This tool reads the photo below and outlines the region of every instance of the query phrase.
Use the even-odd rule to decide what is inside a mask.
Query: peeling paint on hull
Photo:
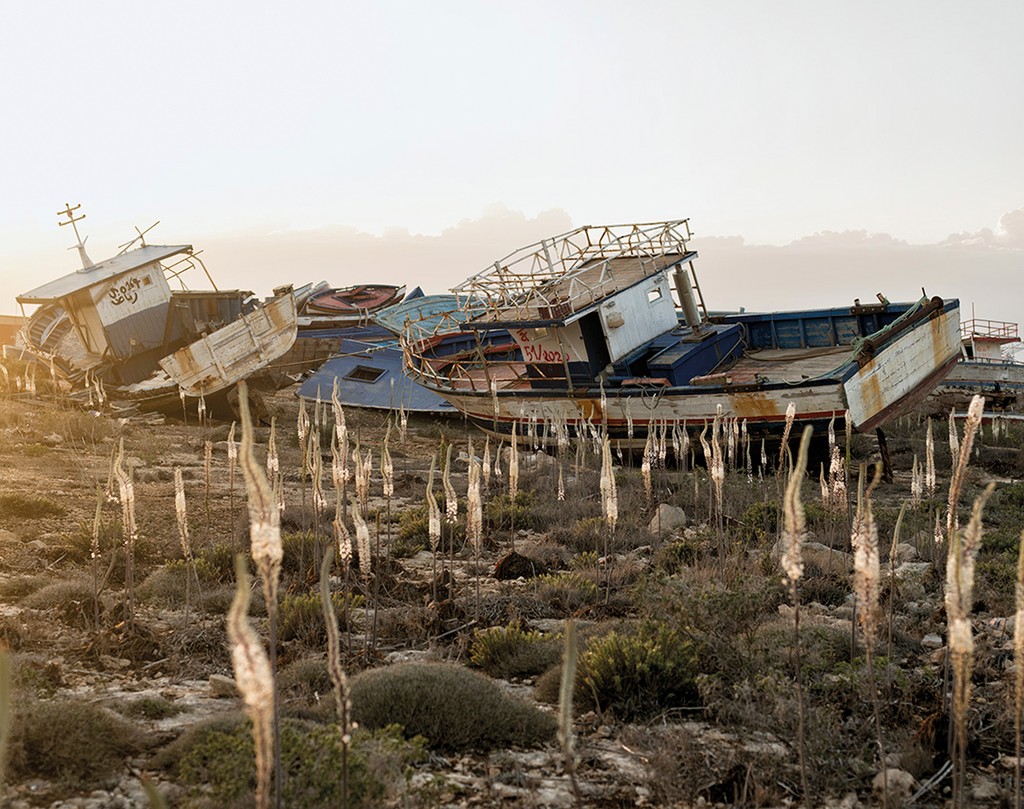
[[[874,355],[860,368],[853,357],[830,378],[791,386],[777,386],[754,390],[729,391],[727,387],[657,387],[627,390],[622,388],[605,391],[603,409],[600,390],[566,392],[521,389],[497,392],[496,397],[485,391],[458,391],[432,387],[484,431],[507,436],[514,422],[520,425],[519,433],[531,421],[565,423],[571,431],[587,423],[606,426],[610,434],[625,445],[643,446],[649,424],[657,421],[698,426],[713,419],[721,406],[723,416],[746,420],[752,432],[778,432],[783,428],[788,405],[795,405],[798,423],[822,423],[849,410],[854,429],[868,431],[917,405],[952,368],[959,354],[959,313],[955,306],[905,330],[874,349]],[[627,425],[633,423],[633,439],[627,437]]]
[[[297,331],[295,299],[289,291],[230,324],[160,360],[161,367],[188,396],[209,395],[228,387],[258,371],[286,353],[295,342]]]

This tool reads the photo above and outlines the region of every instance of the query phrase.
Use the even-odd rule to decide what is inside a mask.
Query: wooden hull
[[[456,390],[422,380],[485,431],[498,435],[510,435],[514,423],[521,436],[532,424],[565,424],[571,435],[589,432],[589,425],[606,428],[612,439],[627,445],[642,446],[649,425],[661,422],[698,428],[718,415],[747,422],[750,433],[778,433],[784,429],[788,407],[795,406],[797,424],[822,424],[849,411],[852,424],[859,431],[869,431],[919,404],[956,362],[959,352],[959,309],[953,300],[915,323],[896,330],[891,336],[879,335],[869,357],[851,348],[843,361],[828,374],[794,383],[738,384],[666,386],[663,380],[635,380],[633,384],[603,390],[593,387],[572,390],[516,388],[490,392],[485,384],[474,390]]]
[[[160,365],[176,384],[189,396],[206,396],[226,388],[268,366],[289,351],[297,337],[295,297],[289,292],[279,296],[236,321],[160,360]]]

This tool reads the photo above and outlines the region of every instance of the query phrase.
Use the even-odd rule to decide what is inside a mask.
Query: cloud
[[[792,242],[789,246],[797,248],[802,247],[822,247],[842,249],[847,248],[880,248],[885,249],[902,246],[907,246],[907,242],[898,239],[887,233],[872,233],[866,230],[846,230],[841,232],[833,231],[822,231],[803,237]]]
[[[299,284],[324,280],[337,287],[362,283],[390,283],[422,286],[426,292],[441,292],[489,266],[492,262],[524,245],[572,229],[572,220],[567,212],[555,208],[530,217],[499,204],[491,205],[478,217],[465,219],[435,235],[416,234],[402,228],[391,228],[378,235],[341,225],[307,230],[252,230],[196,238],[195,246],[204,248],[203,257],[219,286],[250,289],[266,295],[272,287],[287,283]]]
[[[1000,218],[998,225],[995,229],[985,228],[975,232],[963,232],[949,235],[941,244],[950,247],[977,248],[1020,250],[1024,249],[1024,207],[1004,213]]]

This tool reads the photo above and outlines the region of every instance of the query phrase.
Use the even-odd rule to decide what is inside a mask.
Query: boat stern
[[[842,384],[851,419],[857,431],[868,431],[911,409],[921,402],[951,370],[960,356],[960,334],[959,301],[933,298],[904,320],[868,337],[858,348],[857,362]]]

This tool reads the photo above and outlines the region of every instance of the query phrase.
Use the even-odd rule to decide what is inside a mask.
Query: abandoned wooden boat
[[[298,316],[299,330],[318,330],[351,326],[367,326],[375,314],[401,301],[405,292],[405,286],[377,284],[364,284],[341,288],[331,288],[325,283],[316,286],[301,303]]]
[[[476,335],[476,348],[440,358],[418,324],[409,322],[402,333],[408,371],[419,383],[441,395],[483,429],[502,436],[538,424],[561,425],[571,434],[602,427],[624,445],[644,442],[649,424],[700,426],[720,413],[746,423],[751,432],[781,431],[792,405],[796,423],[821,423],[847,412],[856,430],[870,430],[919,403],[948,372],[959,356],[959,305],[956,299],[925,298],[912,303],[877,302],[830,309],[759,314],[743,313],[709,317],[695,271],[688,219],[658,223],[580,228],[512,253],[453,289],[455,305],[472,312],[459,327]],[[499,353],[487,352],[492,334],[511,332],[516,350]]]
[[[987,320],[972,318],[961,325],[961,357],[932,395],[931,401],[935,408],[945,411],[952,409],[965,409],[974,395],[983,395],[986,400],[986,410],[1001,411],[1020,409],[1024,404],[1024,363],[1015,358],[1015,352],[1021,349],[1022,345],[1017,324],[1012,322]]]
[[[68,206],[62,214],[75,229],[82,268],[17,297],[20,305],[38,305],[27,327],[28,349],[65,379],[70,389],[90,393],[99,384],[104,398],[125,399],[141,409],[159,408],[181,397],[207,397],[227,389],[239,380],[264,373],[290,348],[296,337],[296,308],[290,287],[266,303],[259,303],[250,291],[217,289],[208,275],[213,291],[185,290],[181,277],[188,269],[205,268],[191,245],[147,245],[142,232],[113,257],[95,264],[89,258],[75,224],[84,217]],[[181,282],[181,290],[171,290],[173,281]]]

